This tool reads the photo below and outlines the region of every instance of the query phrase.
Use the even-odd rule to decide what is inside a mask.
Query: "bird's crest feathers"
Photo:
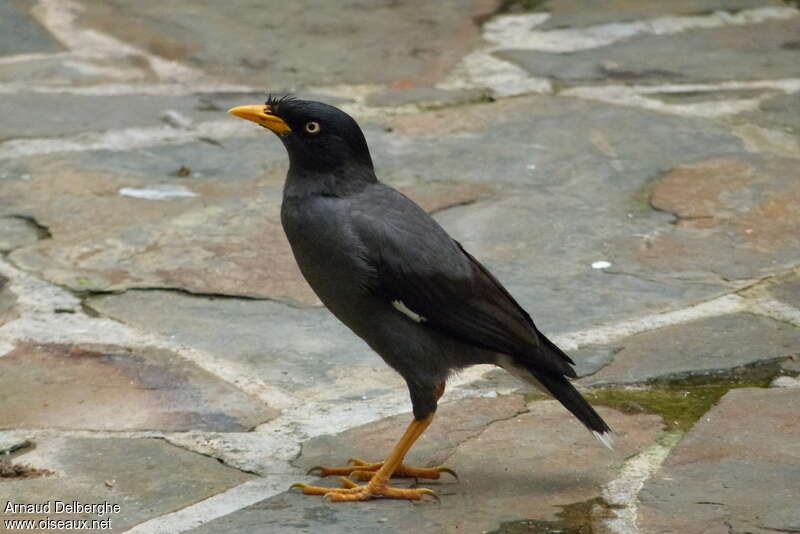
[[[269,92],[265,105],[271,108],[275,113],[283,103],[290,103],[298,100],[297,98],[289,94],[281,96],[275,96],[270,93]]]

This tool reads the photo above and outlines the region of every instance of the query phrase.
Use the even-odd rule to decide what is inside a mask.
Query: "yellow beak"
[[[285,121],[279,117],[273,114],[269,106],[261,105],[236,106],[228,111],[228,113],[244,119],[252,121],[280,135],[291,131],[291,129]]]

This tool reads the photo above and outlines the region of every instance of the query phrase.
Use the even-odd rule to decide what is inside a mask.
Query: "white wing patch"
[[[418,323],[428,320],[426,318],[414,312],[407,307],[402,301],[398,300],[394,300],[392,303],[393,307],[414,321]]]

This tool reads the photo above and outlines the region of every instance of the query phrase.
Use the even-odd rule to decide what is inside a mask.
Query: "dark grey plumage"
[[[572,360],[538,331],[528,314],[482,264],[462,248],[432,217],[401,193],[377,181],[365,138],[355,121],[342,111],[325,104],[290,99],[268,101],[269,111],[284,121],[292,131],[279,134],[289,153],[290,166],[285,187],[281,214],[283,226],[302,274],[329,310],[368,344],[407,381],[416,420],[421,420],[434,412],[443,383],[453,371],[475,364],[496,364],[548,391],[608,446],[609,427],[565,378],[575,376]]]

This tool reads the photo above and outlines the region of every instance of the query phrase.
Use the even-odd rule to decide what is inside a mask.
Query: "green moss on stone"
[[[593,404],[608,406],[624,413],[632,414],[639,413],[647,413],[656,414],[662,417],[666,430],[686,432],[712,407],[717,404],[724,394],[732,389],[747,387],[767,387],[772,377],[746,376],[735,378],[728,377],[720,378],[694,376],[666,383],[657,383],[644,387],[619,387],[591,390],[584,393],[585,397]]]

